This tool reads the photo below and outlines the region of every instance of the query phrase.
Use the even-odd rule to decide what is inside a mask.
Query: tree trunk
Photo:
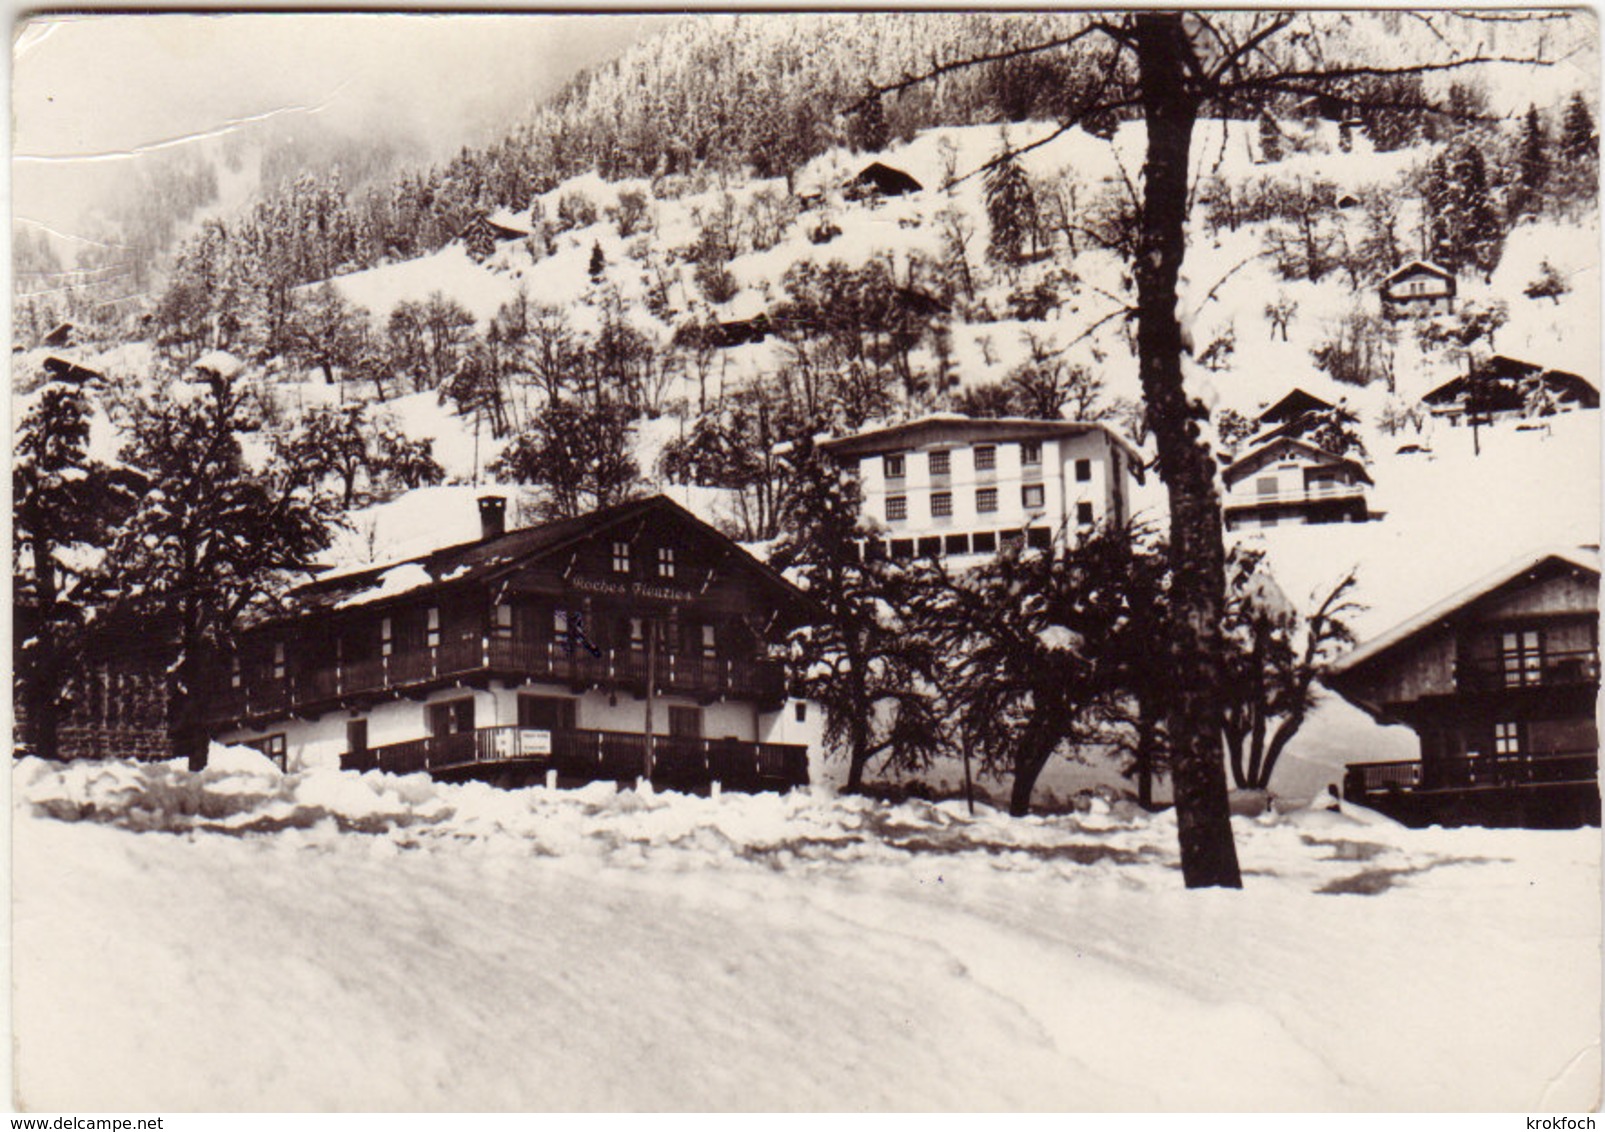
[[[27,522],[33,533],[31,543],[38,607],[36,625],[34,629],[36,662],[32,665],[31,677],[24,691],[33,751],[38,757],[53,761],[59,758],[59,730],[64,667],[60,653],[62,645],[58,631],[56,607],[58,596],[51,541],[41,533],[46,519],[36,509]]]
[[[1177,281],[1184,254],[1189,142],[1198,110],[1197,96],[1189,90],[1186,64],[1190,51],[1179,13],[1141,12],[1134,18],[1142,95],[1148,138],[1144,199],[1137,261],[1139,362],[1149,425],[1156,439],[1160,474],[1167,487],[1171,513],[1172,596],[1171,667],[1176,682],[1168,717],[1183,875],[1186,887],[1242,887],[1232,836],[1220,739],[1219,674],[1223,652],[1220,625],[1224,604],[1224,556],[1221,510],[1214,482],[1214,462],[1185,393],[1181,363],[1182,341],[1176,315]]]

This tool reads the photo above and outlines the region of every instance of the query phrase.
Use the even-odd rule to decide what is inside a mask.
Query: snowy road
[[[1099,813],[1020,821],[948,807],[769,797],[700,799],[587,791],[507,793],[327,772],[282,778],[240,761],[195,777],[175,767],[21,765],[15,848],[17,1087],[25,1107],[51,1109],[1150,1109],[1583,1109],[1598,1097],[1600,1009],[1598,832],[1409,831],[1323,812],[1237,825],[1249,889],[1241,893],[1181,891],[1171,821]]]

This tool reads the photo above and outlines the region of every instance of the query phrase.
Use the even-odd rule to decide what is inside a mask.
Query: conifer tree
[[[1597,158],[1597,142],[1594,119],[1587,102],[1581,92],[1575,92],[1567,105],[1559,144],[1562,157],[1569,163]]]
[[[1027,237],[1031,239],[1034,253],[1037,225],[1037,212],[1035,195],[1028,176],[1012,154],[992,167],[987,176],[985,186],[985,202],[991,232],[987,256],[998,262],[1011,265],[1020,263],[1025,257],[1024,247]]]
[[[1510,212],[1513,219],[1525,216],[1537,215],[1542,209],[1550,172],[1549,143],[1536,107],[1531,104],[1523,125],[1514,198]]]

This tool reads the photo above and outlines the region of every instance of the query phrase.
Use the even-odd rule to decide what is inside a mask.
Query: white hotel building
[[[1111,520],[1124,523],[1129,517],[1130,479],[1141,476],[1141,457],[1131,445],[1105,424],[1016,418],[979,419],[939,413],[902,424],[870,430],[826,441],[820,447],[859,475],[865,512],[885,531],[886,539],[872,540],[868,553],[900,558],[935,555],[960,556],[993,553],[1009,539],[1045,547],[1059,537]]]

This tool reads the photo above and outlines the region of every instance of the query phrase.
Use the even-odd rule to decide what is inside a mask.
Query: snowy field
[[[431,1109],[1186,1109],[1574,1111],[1598,1104],[1600,1079],[1600,831],[1406,831],[1365,811],[1311,811],[1236,822],[1245,892],[1182,890],[1173,819],[1102,807],[1066,817],[1015,819],[950,803],[895,805],[798,794],[706,799],[592,788],[513,791],[328,771],[284,776],[254,753],[228,750],[200,775],[170,764],[20,762],[14,771],[15,1084],[20,1105],[42,1110]]]

